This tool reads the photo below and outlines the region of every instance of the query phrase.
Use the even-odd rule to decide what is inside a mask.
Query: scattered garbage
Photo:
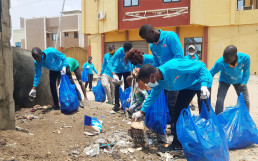
[[[79,155],[81,153],[76,150],[74,150],[73,152],[72,150],[72,154]]]
[[[99,155],[99,145],[98,144],[94,144],[84,149],[83,152],[85,155],[94,157],[98,155]]]
[[[100,133],[101,129],[102,129],[102,125],[101,120],[100,122],[97,118],[93,117],[92,117],[85,115],[84,118],[84,130],[87,130],[96,132]]]

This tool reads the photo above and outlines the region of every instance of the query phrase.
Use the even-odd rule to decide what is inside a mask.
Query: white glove
[[[133,112],[132,118],[136,119],[134,120],[136,121],[138,121],[136,120],[144,115],[139,111],[134,113]]]
[[[208,99],[206,98],[210,96],[210,93],[207,87],[206,86],[202,86],[201,89],[201,97],[199,98],[204,99]]]
[[[86,67],[87,69],[91,67],[89,66]]]
[[[29,97],[34,98],[36,97],[36,90],[35,89],[31,89],[30,94],[29,92]]]
[[[66,67],[63,67],[61,71],[60,70],[61,74],[61,75],[65,75],[66,73]]]
[[[113,75],[113,78],[115,82],[119,82],[119,77],[117,75]]]

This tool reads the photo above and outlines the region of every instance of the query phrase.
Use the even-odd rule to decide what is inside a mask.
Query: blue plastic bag
[[[84,131],[85,129],[89,130],[94,131],[98,133],[100,133],[102,128],[102,124],[97,118],[93,117],[92,117],[85,115],[84,118]]]
[[[165,100],[166,95],[165,94],[163,89],[161,93],[155,102],[149,109],[145,114],[145,126],[151,130],[157,133],[164,135],[166,130],[167,122],[167,104]]]
[[[182,110],[176,125],[177,131],[177,136],[182,145],[184,153],[188,161],[194,161],[198,160],[205,161],[229,161],[229,155],[228,146],[226,140],[225,135],[217,120],[216,115],[210,105],[210,111],[208,112],[204,102],[203,103],[201,112],[199,116],[192,117],[191,115],[190,108]]]
[[[95,97],[95,101],[100,102],[105,102],[106,98],[106,94],[103,86],[102,85],[101,81],[99,80],[98,80],[97,84],[94,88],[93,86],[93,92]]]
[[[87,82],[88,80],[88,74],[86,68],[84,68],[82,72],[81,78],[83,82]]]
[[[225,111],[217,116],[220,123],[225,133],[228,143],[229,149],[237,149],[249,146],[253,144],[258,144],[258,131],[256,125],[250,115],[245,104],[244,97],[242,92],[238,98],[237,103],[235,107],[227,107]]]
[[[59,92],[59,96],[61,107],[61,112],[65,114],[68,114],[74,111],[78,110],[79,103],[78,98],[78,96],[75,89],[75,84],[71,84],[71,83],[67,75],[62,75],[61,78]]]
[[[122,107],[125,112],[125,108],[129,108],[130,106],[130,102],[127,102],[127,100],[129,97],[131,93],[131,87],[128,87],[124,92],[120,86],[119,89],[119,94]]]

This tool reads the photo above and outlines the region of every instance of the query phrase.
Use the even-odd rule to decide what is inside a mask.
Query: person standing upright
[[[110,104],[114,104],[115,103],[114,98],[115,87],[114,85],[112,71],[111,72],[112,64],[111,65],[110,61],[113,56],[115,52],[115,48],[114,46],[110,46],[109,49],[109,53],[106,53],[104,56],[103,60],[102,69],[100,74],[102,83],[104,87],[107,96],[108,102],[106,103]]]
[[[88,58],[88,62],[87,62],[83,65],[83,69],[86,69],[88,74],[88,80],[85,84],[85,91],[89,83],[89,90],[92,91],[92,84],[93,78],[93,74],[92,69],[97,75],[98,73],[95,68],[94,64],[92,62],[92,58],[90,55]]]

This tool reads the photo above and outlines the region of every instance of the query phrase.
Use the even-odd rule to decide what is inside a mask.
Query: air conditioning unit
[[[106,16],[104,11],[101,11],[97,13],[97,18],[98,20],[102,20],[105,19]]]

